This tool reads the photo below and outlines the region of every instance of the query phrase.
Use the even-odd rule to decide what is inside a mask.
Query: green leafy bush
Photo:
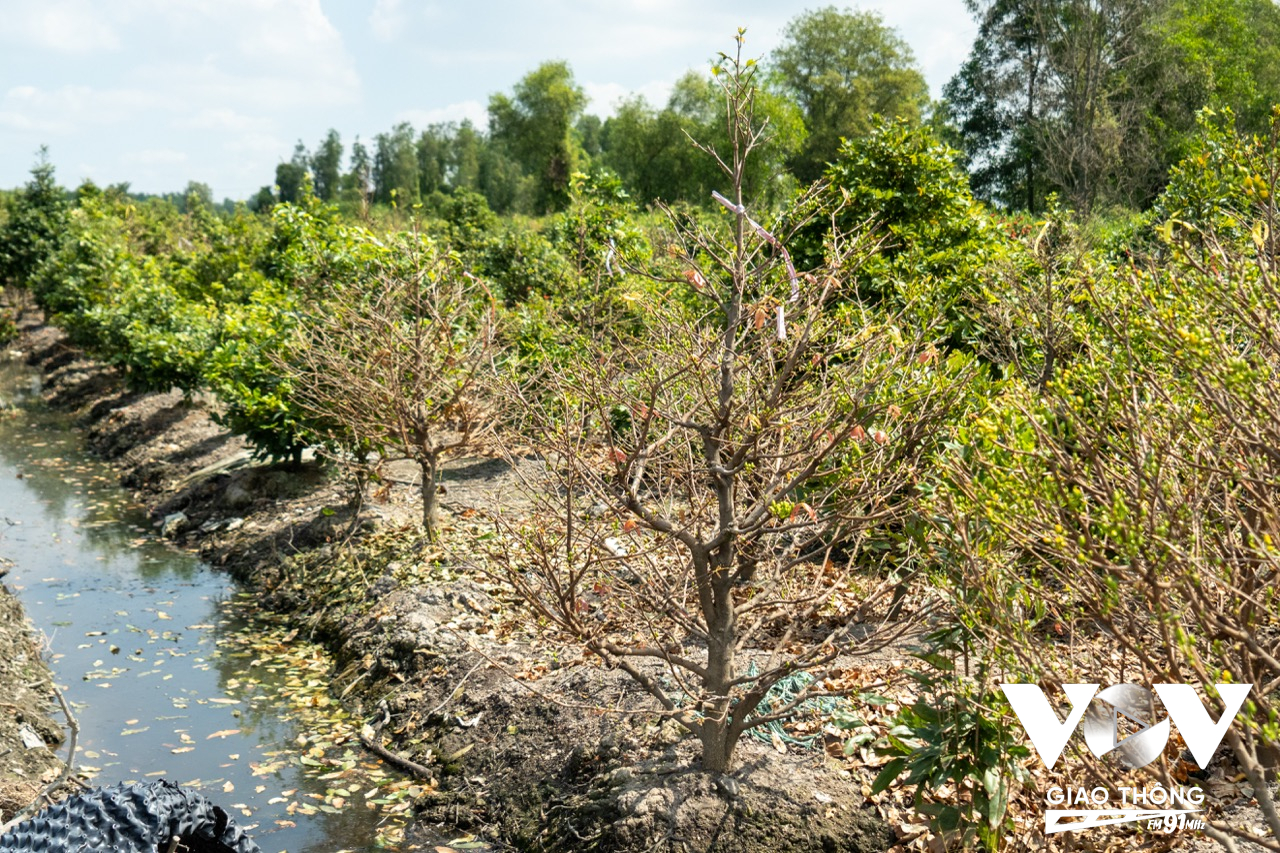
[[[1012,793],[1032,779],[1022,763],[1031,753],[1017,738],[1019,727],[1001,693],[957,672],[956,659],[962,650],[956,629],[945,629],[930,636],[930,647],[916,654],[926,666],[907,673],[919,698],[896,714],[888,734],[876,743],[877,752],[891,757],[871,784],[873,793],[884,791],[905,773],[903,784],[914,788],[916,810],[929,817],[932,829],[943,834],[958,832],[966,847],[975,839],[987,850],[998,850],[1003,832],[1013,825],[1007,810]],[[844,725],[857,728],[862,721],[847,718]],[[849,744],[850,751],[858,745],[856,737]],[[943,797],[938,793],[949,788],[952,793]]]
[[[1217,112],[1205,108],[1198,116],[1200,133],[1193,141],[1189,155],[1170,171],[1169,184],[1152,209],[1155,233],[1165,242],[1186,238],[1188,248],[1202,245],[1201,235],[1211,233],[1214,240],[1243,247],[1250,245],[1256,228],[1274,228],[1274,219],[1266,214],[1277,206],[1272,190],[1276,184],[1274,152],[1280,143],[1280,108],[1279,104],[1272,113],[1270,132],[1264,135],[1243,135],[1236,130],[1234,114],[1228,109]]]
[[[506,304],[511,305],[535,298],[548,299],[572,287],[576,283],[577,275],[570,263],[545,236],[527,227],[512,225],[474,249],[466,259],[474,265],[478,274],[490,281],[498,290]]]
[[[866,137],[846,141],[826,174],[814,207],[801,207],[801,215],[812,216],[789,245],[800,268],[816,268],[833,246],[870,230],[882,243],[882,250],[849,271],[856,277],[858,298],[894,311],[903,310],[925,327],[944,317],[944,337],[953,348],[971,346],[975,332],[968,308],[978,289],[983,269],[1010,248],[1006,233],[971,195],[967,176],[958,164],[958,153],[941,143],[930,130],[899,120],[880,122]]]
[[[259,455],[275,459],[296,458],[312,439],[305,417],[291,402],[289,383],[274,366],[272,358],[287,351],[293,330],[299,319],[294,294],[274,283],[265,283],[245,303],[227,306],[220,317],[219,341],[209,355],[206,379],[223,404],[223,411],[218,416],[219,422],[251,442]]]
[[[5,199],[6,217],[0,228],[0,285],[7,284],[20,287],[26,287],[44,261],[57,250],[62,242],[68,206],[63,190],[56,184],[53,165],[47,161],[46,152],[42,149],[40,159],[31,171],[31,180],[20,190]]]

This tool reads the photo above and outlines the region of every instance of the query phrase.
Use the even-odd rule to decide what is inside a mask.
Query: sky
[[[589,111],[607,118],[621,97],[637,91],[656,104],[664,103],[673,83],[690,68],[704,69],[719,50],[731,50],[737,26],[747,27],[747,55],[767,58],[789,20],[822,0],[571,0],[431,2],[397,0],[0,0],[0,188],[23,185],[40,146],[47,145],[60,183],[71,187],[88,178],[101,185],[128,181],[135,192],[179,192],[190,180],[209,184],[216,198],[245,199],[273,180],[276,164],[289,158],[298,139],[312,149],[330,127],[338,130],[347,149],[357,135],[366,140],[404,120],[421,129],[430,123],[468,118],[483,128],[490,94],[507,90],[544,60],[567,60],[590,99]],[[961,0],[863,0],[850,8],[875,10],[911,44],[935,97],[966,56],[976,30]]]

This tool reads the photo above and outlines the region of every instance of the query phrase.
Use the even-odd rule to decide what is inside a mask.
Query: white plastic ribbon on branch
[[[716,191],[711,192],[712,197],[732,213],[744,216],[747,223],[758,236],[781,254],[785,263],[791,287],[789,302],[797,302],[799,298],[799,279],[792,260],[789,253],[778,238],[746,214],[745,206],[735,203]],[[785,307],[780,303],[777,308],[777,335],[779,341],[786,341]]]

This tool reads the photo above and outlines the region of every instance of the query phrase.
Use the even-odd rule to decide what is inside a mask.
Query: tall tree
[[[415,204],[420,198],[418,161],[413,128],[408,122],[399,123],[388,133],[379,134],[375,139],[375,150],[373,162],[374,201],[385,204],[395,203],[400,206]]]
[[[450,190],[467,189],[478,189],[479,179],[481,153],[486,141],[483,136],[470,121],[463,119],[452,138],[448,157],[447,182]]]
[[[259,191],[249,198],[247,205],[250,210],[259,213],[268,213],[277,201],[273,186],[262,186]]]
[[[49,161],[47,147],[41,146],[36,164],[31,168],[31,178],[24,187],[5,199],[7,216],[0,228],[0,286],[7,284],[26,287],[30,278],[45,259],[55,251],[63,238],[68,205],[63,191],[56,182],[54,165]]]
[[[316,195],[323,201],[335,200],[340,189],[341,175],[341,163],[343,148],[339,134],[336,130],[330,129],[310,159]]]
[[[593,114],[583,114],[575,125],[574,131],[579,144],[583,152],[590,158],[598,157],[601,152],[601,144],[600,137],[603,124],[603,120],[598,116]]]
[[[1249,129],[1263,129],[1270,102],[1280,90],[1280,7],[1269,0],[965,0],[980,25],[970,58],[943,91],[962,147],[966,150],[976,192],[1014,206],[1035,210],[1049,191],[1062,192],[1076,209],[1087,209],[1099,202],[1144,205],[1152,201],[1163,184],[1169,167],[1180,159],[1195,128],[1195,114],[1204,106],[1232,106]]]
[[[445,189],[448,166],[450,141],[456,130],[452,124],[433,124],[423,131],[418,138],[416,145],[420,193],[424,200],[431,194]]]
[[[629,192],[643,202],[684,200],[703,205],[711,204],[711,191],[723,188],[723,177],[717,165],[695,143],[715,149],[723,158],[729,156],[729,132],[723,106],[723,94],[710,75],[690,71],[676,82],[667,106],[659,111],[638,95],[624,101],[615,115],[606,121],[601,133],[602,161],[620,175]],[[743,181],[749,191],[767,202],[787,193],[789,187],[785,164],[804,140],[803,121],[798,107],[780,94],[761,89],[755,91],[752,104],[755,118],[762,124],[764,133],[753,159],[747,163]]]
[[[561,209],[567,202],[570,175],[578,168],[582,155],[576,140],[571,132],[587,101],[585,93],[576,83],[569,65],[561,60],[542,64],[516,84],[511,96],[499,93],[492,96],[489,105],[490,134],[493,141],[501,145],[521,168],[537,180],[537,207],[542,211]]]
[[[1046,51],[1029,4],[1011,0],[984,3],[980,0],[965,0],[970,12],[978,18],[979,30],[968,59],[944,89],[944,96],[959,146],[966,152],[974,194],[1012,206],[1035,211],[1046,193],[1041,158],[1033,136],[1033,127],[1044,108],[1041,91],[1046,73]]]
[[[371,197],[373,188],[373,160],[367,146],[357,137],[353,143],[348,173],[343,178],[343,192],[363,206],[367,206]]]
[[[1051,73],[1042,91],[1048,96],[1048,108],[1034,127],[1048,178],[1078,209],[1087,210],[1099,199],[1134,204],[1153,194],[1153,182],[1161,182],[1164,170],[1154,159],[1146,122],[1153,99],[1160,95],[1159,86],[1142,85],[1144,80],[1159,80],[1152,66],[1160,61],[1160,51],[1152,24],[1165,0],[1061,0],[1036,4],[1035,24],[1046,47]]]
[[[179,209],[184,212],[190,212],[197,209],[213,210],[214,205],[213,193],[209,185],[203,182],[189,181],[179,201]]]
[[[304,145],[300,140],[296,145],[291,161],[278,164],[276,170],[276,184],[279,200],[284,203],[294,203],[298,201],[301,195],[303,185],[309,173],[309,158]]]
[[[789,164],[796,177],[808,183],[820,177],[827,164],[834,160],[842,138],[860,137],[871,130],[873,115],[917,121],[928,100],[928,87],[909,46],[876,12],[844,10],[829,6],[797,15],[785,28],[783,44],[773,53],[773,87],[795,100],[803,111],[808,138]]]
[[[1232,108],[1242,132],[1264,133],[1268,130],[1271,108],[1280,98],[1280,6],[1273,0],[1173,0],[1170,13],[1160,25],[1161,34],[1168,44],[1169,78],[1166,89],[1173,95],[1160,100],[1155,117],[1170,129],[1172,134],[1165,157],[1169,163],[1180,161],[1199,132],[1194,114],[1203,106]]]

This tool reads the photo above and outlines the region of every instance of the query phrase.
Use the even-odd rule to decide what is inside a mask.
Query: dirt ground
[[[54,700],[50,673],[41,656],[41,645],[30,629],[20,605],[8,589],[0,585],[0,698],[0,763],[0,826],[4,825],[20,810],[33,803],[46,786],[60,776],[62,765],[54,751],[64,738],[63,727],[51,717]],[[0,560],[0,577],[6,571]]]

